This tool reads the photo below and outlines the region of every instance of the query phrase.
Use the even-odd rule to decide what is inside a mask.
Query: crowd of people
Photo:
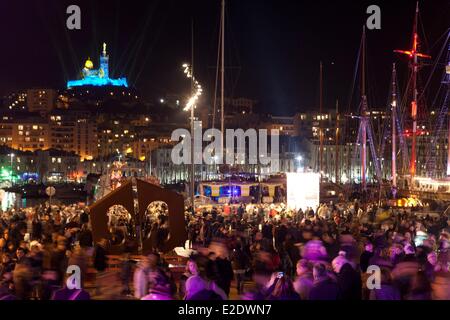
[[[132,258],[133,245],[128,245],[120,260],[120,272],[115,276],[122,292],[119,298],[150,300],[169,300],[173,299],[202,300],[246,299],[251,300],[442,300],[450,300],[449,220],[447,216],[420,214],[409,209],[381,209],[374,205],[363,206],[357,202],[323,204],[315,209],[292,211],[283,205],[251,204],[210,206],[197,209],[194,214],[188,207],[185,213],[188,242],[183,250],[186,260],[186,268],[182,274],[174,272],[166,261],[166,254],[157,250],[138,259]],[[111,238],[93,244],[88,209],[80,205],[62,206],[41,205],[36,207],[2,212],[0,223],[0,300],[24,299],[62,299],[66,300],[89,299],[107,291],[108,253],[111,244],[129,242],[134,231],[130,217],[122,212],[109,214]],[[155,231],[158,247],[168,238],[167,208],[161,203],[151,209],[151,215],[146,222],[145,237]],[[68,287],[66,270],[69,265],[77,265],[81,271],[81,288]],[[91,291],[84,287],[89,267],[96,270],[96,283]]]

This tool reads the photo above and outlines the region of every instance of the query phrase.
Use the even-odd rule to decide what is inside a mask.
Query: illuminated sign
[[[320,194],[320,174],[316,173],[308,172],[301,173],[286,173],[287,177],[287,204],[288,208],[296,210],[300,209],[305,210],[309,207],[315,210],[320,204],[319,200]]]

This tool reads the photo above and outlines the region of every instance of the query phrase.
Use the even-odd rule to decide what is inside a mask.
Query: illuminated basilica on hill
[[[109,57],[106,51],[106,43],[103,43],[103,50],[100,56],[100,66],[98,69],[94,69],[93,62],[88,58],[85,63],[84,67],[81,72],[82,79],[78,80],[69,80],[67,83],[67,88],[70,88],[84,86],[107,86],[124,87],[128,87],[127,79],[125,77],[116,79],[109,78]]]

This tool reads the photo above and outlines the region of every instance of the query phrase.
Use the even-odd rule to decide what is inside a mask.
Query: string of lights
[[[201,85],[195,78],[192,73],[192,70],[190,65],[186,63],[182,65],[182,66],[184,70],[184,73],[188,79],[192,79],[194,85],[194,89],[192,93],[192,95],[188,100],[183,110],[187,111],[191,110],[191,107],[195,109],[197,100],[198,100],[201,95],[203,90]]]

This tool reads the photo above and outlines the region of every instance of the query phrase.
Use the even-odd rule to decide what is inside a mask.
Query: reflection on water
[[[33,207],[37,205],[46,203],[50,199],[46,198],[22,198],[21,194],[17,193],[7,192],[0,188],[0,194],[1,210],[5,211],[12,208],[20,208]],[[63,199],[53,198],[52,200],[52,204],[62,204],[67,205],[86,200],[79,198],[67,198]]]

